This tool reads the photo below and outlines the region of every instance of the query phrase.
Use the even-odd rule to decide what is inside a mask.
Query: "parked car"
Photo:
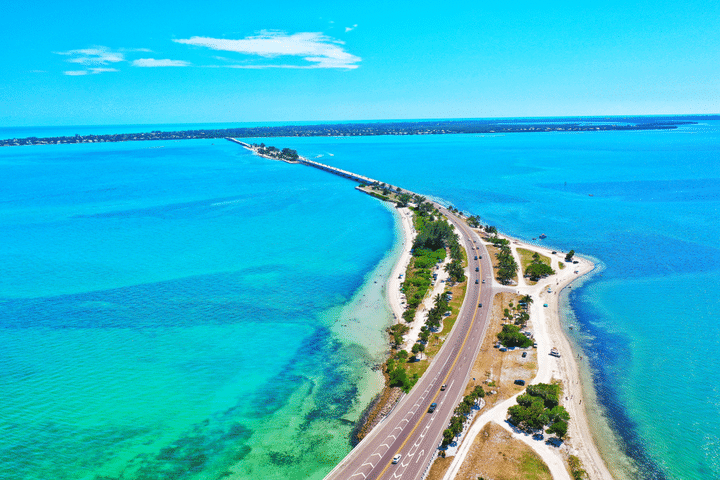
[[[527,357],[527,352],[523,352],[522,355],[523,358]]]
[[[525,386],[525,381],[520,379],[516,379],[514,382],[514,384],[522,386]]]

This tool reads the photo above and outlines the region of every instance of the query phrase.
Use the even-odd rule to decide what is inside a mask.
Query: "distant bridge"
[[[325,171],[357,182],[370,185],[384,183],[377,180],[332,166],[320,163],[303,157],[299,157],[296,162]],[[238,144],[248,149],[253,150],[252,146],[244,142],[237,140],[236,138],[226,137],[227,140]],[[398,191],[398,187],[387,185],[388,190]]]

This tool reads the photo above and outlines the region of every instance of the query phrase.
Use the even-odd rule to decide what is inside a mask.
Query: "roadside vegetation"
[[[477,400],[486,396],[482,386],[477,385],[470,394],[466,395],[461,402],[456,408],[453,417],[451,418],[449,427],[443,431],[442,447],[449,445],[463,430],[463,425]]]
[[[499,282],[504,285],[507,285],[517,278],[518,266],[515,260],[509,245],[509,240],[498,238],[496,235],[488,239],[499,250],[495,255],[498,261],[496,272],[496,277]]]
[[[392,190],[383,184],[360,187],[365,191],[387,200],[396,202],[398,206],[409,206],[414,213],[413,220],[415,228],[418,233],[413,243],[411,260],[406,270],[404,280],[401,287],[406,299],[406,309],[402,316],[406,323],[398,323],[388,328],[391,346],[393,351],[385,366],[389,387],[398,387],[407,393],[422,375],[429,365],[428,361],[421,362],[422,354],[433,356],[439,349],[441,335],[453,325],[465,294],[464,252],[452,227],[434,206],[422,196],[403,193],[400,189]],[[449,275],[448,287],[458,284],[462,285],[460,297],[454,301],[451,290],[435,295],[433,307],[429,310],[425,325],[422,327],[418,342],[411,347],[410,351],[398,350],[404,342],[404,337],[411,328],[406,324],[414,321],[417,311],[437,277],[436,268],[450,254],[451,260],[445,267]],[[443,325],[443,332],[436,332]]]
[[[517,397],[517,404],[508,409],[509,421],[522,430],[532,432],[555,434],[559,439],[563,439],[567,433],[570,416],[566,409],[558,404],[561,391],[559,384],[540,384],[527,386],[526,393]]]

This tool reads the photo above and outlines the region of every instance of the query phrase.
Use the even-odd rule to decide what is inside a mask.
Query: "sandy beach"
[[[559,310],[560,293],[566,288],[572,288],[572,282],[593,270],[595,265],[590,261],[577,256],[572,259],[579,263],[564,262],[565,253],[541,246],[525,243],[511,237],[499,235],[508,239],[517,263],[521,264],[517,248],[523,248],[549,257],[556,274],[540,280],[536,285],[529,285],[520,274],[517,286],[503,286],[493,279],[493,286],[498,292],[505,291],[532,296],[534,301],[530,308],[530,313],[534,336],[538,345],[538,371],[531,383],[549,383],[555,379],[563,383],[563,397],[560,403],[569,411],[571,418],[567,440],[562,447],[557,448],[532,439],[530,435],[516,431],[506,422],[507,408],[515,403],[516,395],[480,414],[465,434],[452,463],[445,475],[444,480],[455,479],[475,438],[488,422],[495,422],[534,450],[544,460],[555,479],[570,479],[564,458],[565,454],[578,456],[591,479],[609,480],[613,478],[598,451],[586,414],[578,362],[582,360],[573,350],[561,326]],[[416,235],[412,221],[412,212],[407,208],[397,208],[402,229],[402,251],[388,281],[387,297],[396,322],[402,322],[402,315],[405,310],[404,298],[401,288],[407,266],[410,262],[412,243]],[[403,346],[407,350],[417,339],[422,323],[423,308],[421,307]],[[440,277],[428,298],[432,298],[436,290],[445,289]],[[549,355],[551,348],[557,348],[561,355],[558,359]],[[566,268],[560,269],[558,262],[563,262]]]
[[[594,264],[588,260],[577,256],[572,259],[579,263],[564,262],[565,252],[552,253],[551,249],[521,242],[511,237],[503,237],[508,239],[517,262],[521,264],[517,248],[523,248],[551,258],[551,265],[557,274],[540,280],[536,285],[528,285],[520,274],[517,286],[503,286],[494,281],[494,287],[501,291],[509,291],[523,295],[530,294],[534,300],[530,310],[533,331],[538,347],[538,373],[531,383],[547,383],[559,379],[563,385],[562,405],[567,409],[571,417],[567,440],[559,449],[535,440],[529,435],[515,430],[506,422],[507,408],[515,404],[517,395],[505,400],[479,416],[466,433],[454,459],[444,478],[448,480],[455,478],[476,436],[488,422],[494,422],[528,445],[544,460],[555,479],[570,479],[563,457],[562,451],[578,456],[591,479],[609,480],[613,478],[598,451],[586,414],[578,363],[581,359],[573,350],[560,324],[559,303],[560,292],[566,288],[572,288],[572,282],[593,270]],[[557,348],[561,355],[558,359],[549,355],[551,348]],[[559,262],[565,263],[565,269],[559,269]]]

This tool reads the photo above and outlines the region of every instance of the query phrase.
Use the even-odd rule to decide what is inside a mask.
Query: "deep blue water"
[[[0,277],[1,411],[0,460],[19,472],[15,478],[92,478],[96,473],[116,478],[170,478],[182,470],[186,478],[213,478],[227,470],[244,476],[319,478],[348,451],[347,435],[369,367],[377,357],[382,336],[360,343],[337,331],[337,316],[393,243],[393,217],[377,201],[353,191],[351,183],[312,169],[256,159],[234,144],[217,141],[164,142],[115,144],[46,146],[0,149],[0,224],[4,274]],[[598,258],[602,269],[569,295],[578,340],[585,353],[602,413],[618,438],[618,444],[604,447],[608,458],[627,453],[635,463],[623,473],[629,478],[720,478],[720,390],[714,380],[714,354],[720,346],[718,285],[720,244],[720,122],[710,122],[669,131],[379,137],[261,139],[266,143],[297,149],[303,155],[446,201],[530,242],[544,232],[546,244]],[[381,330],[382,313],[372,323]]]

